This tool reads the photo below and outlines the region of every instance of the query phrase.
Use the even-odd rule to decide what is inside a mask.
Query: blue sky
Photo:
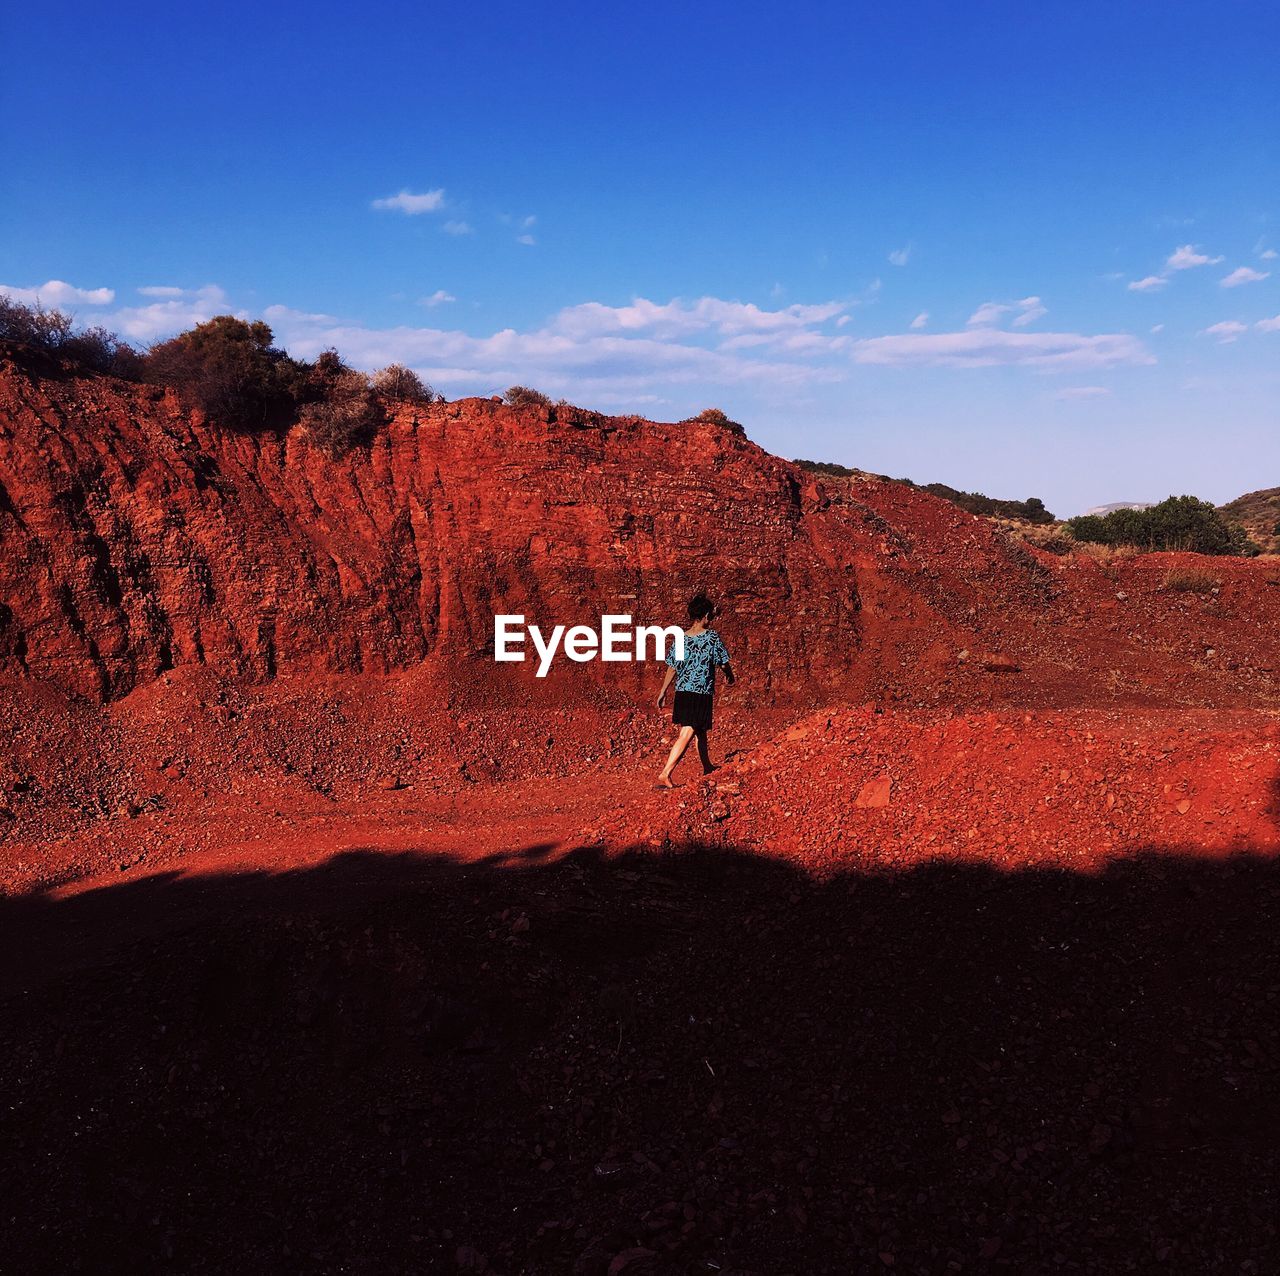
[[[1015,497],[1037,494],[1062,515],[1102,502],[1190,491],[1218,501],[1280,481],[1280,14],[1268,3],[969,3],[905,5],[579,4],[160,5],[72,3],[25,10],[4,78],[0,285],[149,341],[221,311],[266,317],[289,349],[307,355],[334,344],[360,367],[407,361],[451,397],[525,382],[590,406],[675,419],[714,403],[769,449]]]

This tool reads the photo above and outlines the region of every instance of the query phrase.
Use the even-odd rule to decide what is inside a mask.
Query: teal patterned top
[[[675,657],[674,646],[666,652],[665,663],[676,670],[675,690],[710,695],[714,693],[715,669],[729,663],[729,654],[716,630],[705,630],[697,635],[684,635],[684,658],[678,661]]]

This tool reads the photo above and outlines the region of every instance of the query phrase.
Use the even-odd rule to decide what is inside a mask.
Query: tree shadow
[[[59,900],[37,895],[0,902],[0,1027],[6,1047],[0,1086],[0,1266],[15,1271],[666,1273],[1274,1271],[1280,1260],[1275,1208],[1280,1058],[1280,862],[1263,858],[1204,859],[1153,850],[1091,875],[936,864],[898,875],[846,874],[819,881],[778,860],[691,845],[663,854],[581,852],[557,861],[535,846],[488,865],[358,851],[299,872],[195,878],[162,874]]]

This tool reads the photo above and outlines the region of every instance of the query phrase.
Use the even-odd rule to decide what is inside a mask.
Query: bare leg
[[[672,747],[667,761],[658,779],[658,784],[662,787],[674,787],[671,781],[671,773],[681,758],[694,734],[694,728],[687,726],[682,726]]]
[[[701,762],[704,774],[709,774],[717,769],[712,762],[709,754],[707,732],[703,730],[695,731],[699,758]]]

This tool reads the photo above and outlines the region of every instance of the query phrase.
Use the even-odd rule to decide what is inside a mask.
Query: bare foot
[[[671,780],[669,776],[660,775],[655,783],[655,788],[672,789],[676,787]]]

